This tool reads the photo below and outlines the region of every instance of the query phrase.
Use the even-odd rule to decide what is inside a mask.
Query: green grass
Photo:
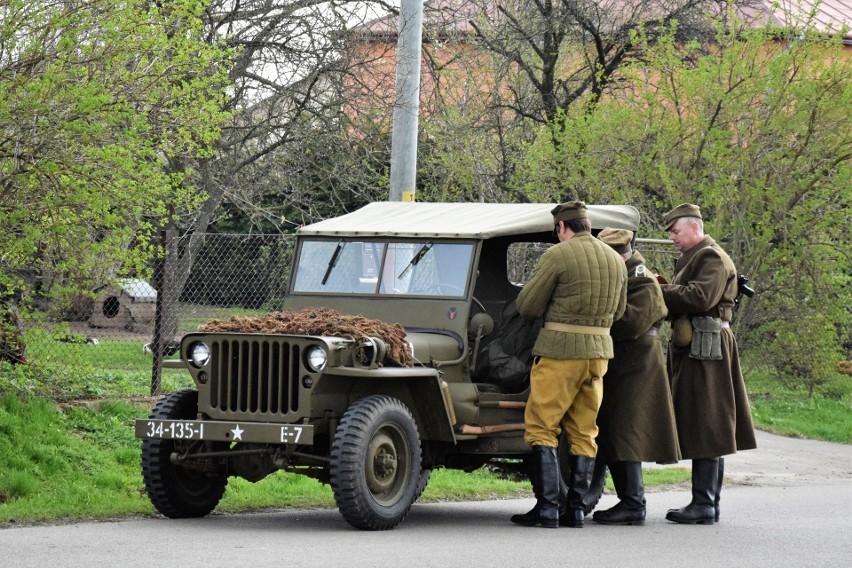
[[[817,396],[809,399],[792,396],[774,395],[769,397],[752,400],[752,411],[755,424],[762,429],[785,436],[800,437],[845,443],[852,443],[852,409],[847,402]]]
[[[151,516],[156,514],[145,493],[140,470],[140,441],[134,438],[133,421],[149,414],[148,406],[131,402],[112,400],[82,404],[57,404],[46,398],[24,399],[8,393],[0,397],[0,526],[63,521],[67,519],[110,519],[136,515]],[[335,507],[331,488],[309,477],[278,471],[255,484],[231,477],[226,493],[217,510],[224,512],[239,512],[279,507]],[[421,500],[427,502],[516,498],[531,496],[530,483],[506,479],[480,468],[472,473],[449,470],[435,470]],[[688,479],[689,471],[677,469],[647,471],[646,485],[679,483]]]
[[[747,383],[755,426],[761,429],[785,436],[816,439],[844,443],[852,443],[852,377],[839,375],[811,398],[804,388],[791,388],[784,385],[769,373],[758,371],[748,374]]]
[[[133,417],[142,413],[140,408],[120,402],[102,404],[97,409],[71,408],[62,414],[50,400],[38,399],[23,401],[9,394],[0,397],[0,523],[44,521],[53,521],[65,518],[101,518],[148,512],[152,509],[139,496],[139,460],[132,429],[128,427]]]
[[[119,398],[131,395],[146,395],[150,393],[152,356],[144,353],[139,345],[119,340],[103,340],[98,345],[61,343],[46,339],[28,349],[28,359],[39,363],[28,365],[12,365],[0,362],[0,393],[13,393],[23,397],[39,396],[57,400],[65,400],[79,398]],[[189,375],[184,369],[162,369],[161,392],[170,392],[194,386]],[[53,341],[62,347],[50,348],[48,341]]]
[[[201,304],[190,304],[182,303],[180,305],[178,317],[180,331],[185,332],[192,332],[197,331],[198,326],[208,323],[212,319],[227,319],[233,316],[251,316],[264,315],[268,314],[270,310],[257,309],[257,310],[235,307],[221,307],[209,306]]]
[[[150,388],[150,356],[143,354],[138,346],[107,340],[98,345],[71,344],[73,357],[98,364],[79,364],[73,375],[57,375],[39,367],[0,364],[0,527],[18,523],[58,522],[67,519],[99,519],[156,514],[144,491],[139,464],[140,441],[133,436],[133,420],[148,415],[150,405],[133,402],[133,395],[146,395]],[[771,375],[754,373],[747,379],[756,426],[784,435],[852,443],[852,391],[842,377],[812,399],[804,392],[782,387]],[[217,511],[234,512],[280,507],[335,507],[331,488],[311,478],[280,471],[256,483],[232,478]],[[499,476],[486,469],[468,473],[451,470],[435,470],[421,501],[497,499],[531,496],[529,483]],[[646,486],[681,484],[689,479],[688,468],[646,469]],[[163,392],[170,392],[192,386],[186,371],[164,369]],[[96,399],[93,403],[81,404],[78,399]]]

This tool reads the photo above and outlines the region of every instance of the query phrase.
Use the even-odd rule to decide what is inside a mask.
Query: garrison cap
[[[631,244],[633,237],[633,232],[628,230],[605,227],[598,235],[598,239],[608,245],[620,254],[629,253],[632,249]]]
[[[666,230],[669,230],[676,220],[683,217],[692,217],[702,219],[700,209],[697,205],[686,203],[687,204],[682,204],[676,207],[666,214],[664,218],[664,225]]]
[[[554,225],[560,221],[567,221],[584,218],[587,218],[586,204],[581,201],[570,201],[558,205],[551,210],[551,214],[553,215]]]

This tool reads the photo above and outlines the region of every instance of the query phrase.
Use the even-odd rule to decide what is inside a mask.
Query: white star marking
[[[240,425],[238,425],[233,429],[231,431],[233,434],[233,439],[236,440],[241,440],[242,433],[245,431],[238,426]]]

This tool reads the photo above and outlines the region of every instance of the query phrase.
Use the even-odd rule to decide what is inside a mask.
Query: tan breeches
[[[608,359],[571,359],[565,360],[537,357],[531,371],[531,390],[525,412],[525,441],[530,445],[558,446],[558,438],[563,427],[571,443],[571,454],[579,456],[595,457],[597,452],[596,438],[598,433],[596,418],[602,401],[603,391],[602,378],[607,371]]]

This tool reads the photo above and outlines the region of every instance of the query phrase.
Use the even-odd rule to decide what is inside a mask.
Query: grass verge
[[[127,401],[111,400],[88,404],[57,404],[46,398],[22,398],[8,393],[0,397],[0,527],[44,523],[157,515],[144,492],[139,463],[140,442],[133,435],[133,421],[148,414],[149,406]],[[241,512],[279,507],[335,507],[330,486],[300,475],[278,472],[256,483],[232,478],[217,512]],[[529,483],[502,478],[484,468],[471,473],[449,470],[435,470],[420,501],[427,502],[518,498],[532,495]],[[678,468],[645,472],[648,486],[684,482],[689,476],[688,470]]]
[[[751,401],[755,425],[764,430],[789,437],[800,437],[844,443],[852,443],[852,411],[849,404],[842,401],[817,396],[803,399],[795,396],[774,395],[770,397],[760,398]]]
[[[57,377],[28,366],[0,365],[0,527],[21,524],[62,522],[68,520],[120,518],[135,515],[152,516],[156,514],[143,489],[139,461],[140,441],[133,436],[133,420],[148,415],[150,404],[134,402],[129,398],[148,393],[150,376],[144,369],[145,359],[134,351],[138,367],[88,373],[82,371],[73,377]],[[852,405],[847,391],[832,397],[821,395],[810,398],[800,391],[780,388],[769,376],[751,376],[747,387],[752,394],[752,410],[756,427],[784,435],[852,443]],[[217,511],[239,512],[280,507],[335,507],[331,488],[305,476],[278,472],[257,483],[232,478]],[[484,468],[471,473],[448,470],[435,470],[421,500],[425,502],[516,498],[531,496],[529,483],[503,478]],[[680,484],[689,480],[688,462],[682,467],[645,470],[645,482],[648,487]],[[190,386],[185,371],[164,372],[163,391],[169,392]],[[54,402],[82,399],[89,397],[113,399],[89,404]]]
[[[747,381],[754,424],[762,430],[790,437],[801,437],[843,443],[852,443],[852,377],[840,375],[829,385],[810,397],[804,387],[794,388],[785,385],[769,373],[757,371],[749,374]]]

